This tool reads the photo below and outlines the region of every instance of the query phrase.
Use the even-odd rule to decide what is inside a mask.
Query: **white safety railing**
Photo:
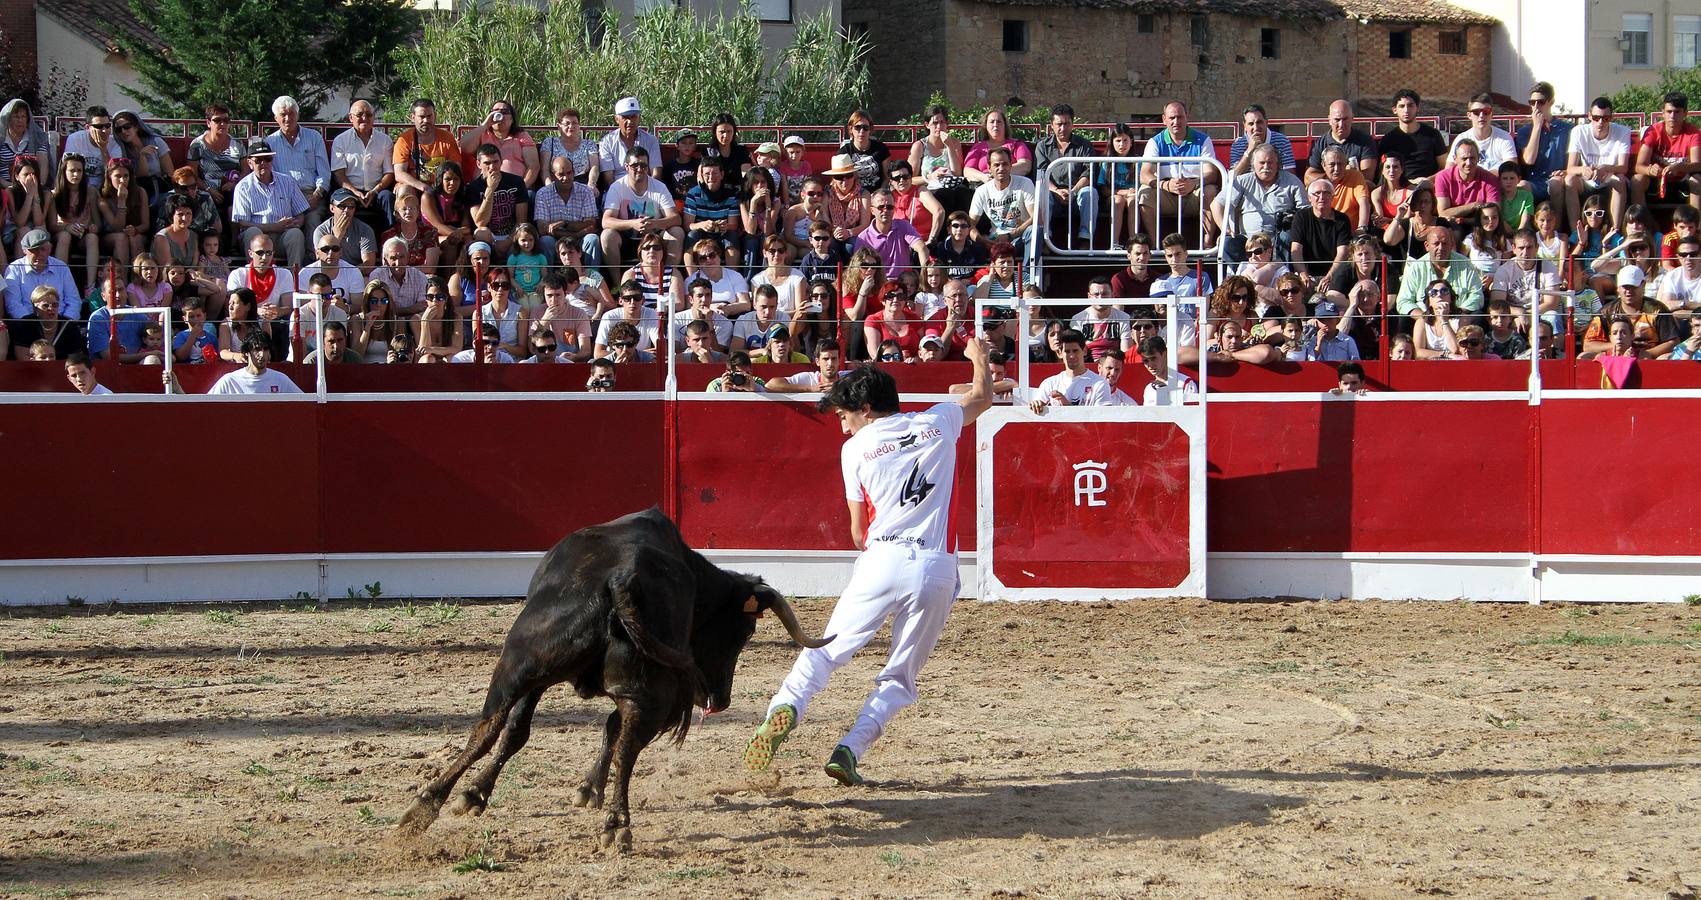
[[[1180,344],[1179,306],[1195,307],[1194,317],[1196,340],[1205,320],[1201,314],[1209,298],[1172,296],[1159,298],[1116,298],[1109,306],[1164,307],[1166,356],[1167,370],[1173,374],[1179,372],[1178,359]],[[1090,306],[1104,301],[1090,298],[1020,298],[1017,308],[1019,341],[1018,386],[1021,400],[1028,399],[1034,388],[1031,375],[1032,355],[1025,344],[1030,338],[1032,312],[1033,308]],[[1198,366],[1197,395],[1192,402],[1204,404],[1207,385],[1207,366],[1202,363]],[[1168,394],[1168,405],[1181,405],[1189,402],[1181,391]]]
[[[1030,264],[1036,265],[1043,255],[1074,257],[1113,257],[1120,249],[1121,225],[1112,200],[1104,200],[1110,210],[1110,251],[1073,246],[1076,233],[1073,179],[1070,183],[1070,201],[1066,206],[1069,241],[1061,247],[1050,239],[1050,170],[1055,167],[1083,167],[1087,172],[1088,185],[1085,190],[1098,191],[1097,174],[1106,171],[1112,176],[1106,179],[1114,194],[1114,165],[1133,165],[1136,185],[1140,187],[1145,167],[1154,167],[1158,170],[1150,188],[1154,192],[1153,215],[1159,226],[1156,233],[1149,235],[1155,248],[1160,246],[1163,235],[1184,232],[1186,204],[1181,196],[1164,191],[1161,186],[1167,171],[1171,177],[1182,167],[1186,167],[1180,176],[1198,181],[1195,191],[1198,199],[1199,217],[1191,257],[1201,259],[1215,257],[1215,251],[1204,249],[1210,207],[1203,197],[1204,170],[1208,168],[1218,173],[1218,192],[1225,191],[1230,183],[1227,169],[1214,156],[1196,157],[1188,156],[1132,157],[1093,156],[1089,157],[1060,157],[1035,174],[1034,235],[1027,244]],[[1165,230],[1165,193],[1174,200],[1174,229]]]

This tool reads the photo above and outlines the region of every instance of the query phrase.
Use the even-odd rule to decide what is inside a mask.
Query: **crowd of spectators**
[[[1304,159],[1258,105],[1247,106],[1222,168],[1210,137],[1190,123],[1185,103],[1166,104],[1159,131],[1141,147],[1129,125],[1114,126],[1101,144],[1076,129],[1073,109],[1058,103],[1032,146],[1013,134],[1003,110],[989,110],[969,143],[951,134],[947,109],[927,109],[925,134],[905,150],[886,146],[860,110],[825,168],[814,172],[801,136],[747,145],[730,114],[664,148],[632,96],[614,103],[616,127],[597,141],[582,133],[577,109],[558,110],[550,134],[532,136],[513,104],[499,99],[479,124],[458,131],[438,124],[432,100],[414,101],[407,128],[392,138],[362,100],[333,139],[301,123],[299,103],[287,96],[272,103],[275,126],[245,141],[231,135],[231,111],[213,105],[181,161],[135,112],[94,107],[58,153],[20,99],[0,107],[0,256],[6,263],[0,358],[243,363],[253,372],[257,342],[268,342],[266,359],[363,363],[495,362],[613,364],[662,359],[670,311],[679,360],[724,367],[714,390],[789,390],[862,359],[901,364],[959,359],[977,321],[999,351],[1064,364],[1065,381],[1041,394],[1058,403],[1118,402],[1115,381],[1126,362],[1153,365],[1163,307],[1118,300],[1202,298],[1177,307],[1179,364],[1374,359],[1387,341],[1395,357],[1465,359],[1564,353],[1562,334],[1585,356],[1695,357],[1688,312],[1701,302],[1701,140],[1682,94],[1666,95],[1662,117],[1635,140],[1602,96],[1575,125],[1553,116],[1550,85],[1532,87],[1527,121],[1501,130],[1486,94],[1469,102],[1470,128],[1451,138],[1423,120],[1421,97],[1408,89],[1395,94],[1388,130],[1373,138],[1338,100]],[[1051,281],[1086,280],[1084,308],[1071,318],[1034,314],[1030,334],[1015,334],[1013,307],[1043,290],[1023,263],[1039,242],[1077,252]],[[802,381],[762,382],[749,367],[766,361],[822,362],[827,347],[833,362]],[[125,307],[173,306],[170,334]],[[1185,375],[1153,369],[1158,390],[1186,391]],[[1663,234],[1651,210],[1678,203]]]

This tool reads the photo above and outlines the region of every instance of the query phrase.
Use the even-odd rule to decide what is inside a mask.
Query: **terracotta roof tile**
[[[1339,0],[1339,5],[1348,16],[1374,21],[1389,22],[1476,25],[1497,25],[1499,19],[1438,0]]]
[[[138,20],[125,0],[39,0],[39,7],[67,27],[81,34],[110,53],[124,53],[115,38],[121,35],[143,42],[163,47],[154,31]]]

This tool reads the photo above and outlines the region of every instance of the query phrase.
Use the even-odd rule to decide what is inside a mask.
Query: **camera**
[[[741,372],[734,370],[730,370],[727,375],[727,380],[730,385],[738,387],[742,387],[746,385],[749,380],[748,376]]]
[[[502,122],[505,118],[505,112],[500,110],[492,111],[491,118],[493,122]]]
[[[614,385],[614,379],[609,376],[599,376],[592,379],[589,383],[588,387],[592,390],[611,390]]]

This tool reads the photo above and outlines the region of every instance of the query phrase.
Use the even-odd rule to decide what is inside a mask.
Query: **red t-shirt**
[[[960,323],[949,333],[945,332],[949,312],[949,308],[938,310],[928,318],[924,331],[930,329],[940,331],[945,343],[946,359],[962,359],[966,345],[972,334],[972,326],[969,322]]]
[[[1658,123],[1646,129],[1642,137],[1642,146],[1650,148],[1652,160],[1668,164],[1689,162],[1689,155],[1692,149],[1701,145],[1701,128],[1687,121],[1676,136],[1668,134],[1664,123]]]
[[[919,320],[907,320],[907,331],[901,333],[885,320],[884,310],[867,316],[864,322],[865,326],[875,328],[879,333],[882,342],[889,339],[897,342],[907,358],[917,356],[919,349],[919,343],[924,331],[924,323]],[[867,348],[871,356],[878,355],[878,345]]]

